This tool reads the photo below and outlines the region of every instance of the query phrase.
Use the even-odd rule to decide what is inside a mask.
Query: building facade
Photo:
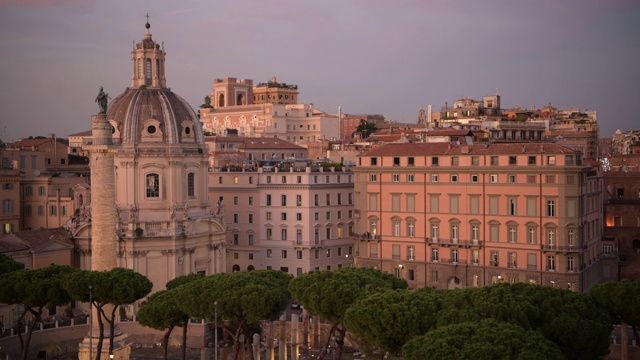
[[[374,267],[406,279],[412,288],[427,286],[450,288],[482,286],[502,281],[525,282],[556,286],[582,291],[599,282],[614,279],[613,269],[603,270],[602,266],[602,177],[582,162],[581,154],[562,146],[540,143],[508,144],[459,145],[444,143],[411,143],[407,144],[389,144],[370,150],[359,157],[358,166],[354,168],[355,228],[358,235],[355,240],[357,266]]]

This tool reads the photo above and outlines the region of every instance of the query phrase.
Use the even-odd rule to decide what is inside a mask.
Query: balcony
[[[548,252],[580,252],[581,250],[579,247],[571,245],[569,246],[560,246],[549,244],[544,244],[546,245],[541,245],[543,251]]]

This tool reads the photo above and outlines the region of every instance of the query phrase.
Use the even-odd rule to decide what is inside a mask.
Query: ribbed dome
[[[108,105],[107,118],[114,127],[113,134],[115,143],[125,144],[140,144],[144,143],[155,144],[204,144],[204,135],[198,118],[195,112],[185,100],[167,88],[135,89],[129,88],[117,97]]]

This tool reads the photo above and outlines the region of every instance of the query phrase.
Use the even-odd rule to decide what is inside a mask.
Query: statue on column
[[[103,91],[103,88],[104,87],[100,86],[100,90],[98,95],[96,98],[95,102],[98,104],[99,108],[99,114],[106,114],[107,110],[108,96],[108,94]]]

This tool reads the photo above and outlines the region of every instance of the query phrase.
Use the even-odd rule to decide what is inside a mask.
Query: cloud
[[[67,7],[69,6],[86,8],[95,5],[95,0],[0,0],[0,9],[8,7],[17,7],[40,8],[52,8]]]

